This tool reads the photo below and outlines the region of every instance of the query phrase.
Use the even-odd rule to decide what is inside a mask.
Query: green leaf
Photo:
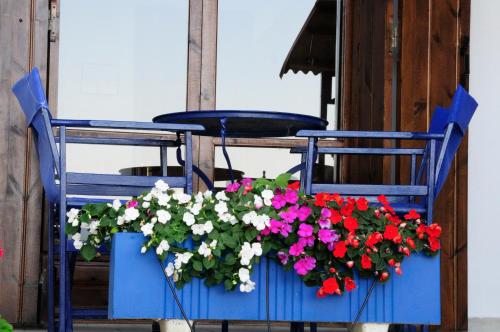
[[[194,262],[193,260],[193,269],[199,272],[201,272],[203,269],[203,264],[199,261],[195,260]]]
[[[85,244],[81,249],[80,252],[82,256],[86,261],[90,261],[95,258],[96,254],[96,251],[95,247],[89,244]]]
[[[227,291],[228,291],[232,290],[234,286],[231,280],[227,279],[224,282],[224,286]]]
[[[223,233],[221,236],[221,239],[223,243],[224,244],[228,247],[233,249],[237,246],[237,242],[235,240],[231,235],[227,233]]]
[[[282,188],[286,188],[291,177],[291,174],[287,173],[283,173],[278,176],[275,181],[276,185]]]
[[[205,258],[203,260],[203,264],[206,269],[210,269],[214,267],[216,263],[215,259],[211,259]]]
[[[225,259],[225,264],[228,265],[234,265],[236,263],[236,259],[234,255],[230,253],[230,254],[227,255]]]

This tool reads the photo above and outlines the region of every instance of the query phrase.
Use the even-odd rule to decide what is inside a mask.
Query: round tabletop
[[[195,134],[200,135],[219,137],[221,136],[222,123],[225,123],[225,137],[244,137],[248,138],[267,137],[278,137],[295,136],[297,132],[304,129],[313,130],[325,130],[328,122],[320,118],[306,115],[291,113],[263,111],[223,110],[205,110],[201,111],[179,112],[160,115],[154,118],[152,122],[165,123],[190,124],[197,124],[205,126],[205,131]]]

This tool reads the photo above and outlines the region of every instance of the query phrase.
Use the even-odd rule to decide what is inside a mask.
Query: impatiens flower
[[[218,241],[216,240],[212,240],[212,241],[209,245],[209,246],[211,249],[215,249],[217,246]]]
[[[363,254],[361,260],[361,265],[363,269],[371,269],[372,265],[372,261],[370,257],[366,254]]]
[[[302,206],[298,209],[297,216],[299,220],[299,221],[303,222],[304,221],[310,216],[312,210],[310,207],[303,205],[305,206]]]
[[[208,190],[207,190],[203,193],[203,197],[206,199],[211,199],[213,194],[212,191]]]
[[[181,192],[177,192],[176,190],[172,196],[172,198],[178,201],[180,205],[181,204],[185,204],[191,201],[191,195],[186,194]]]
[[[407,220],[418,219],[420,218],[420,214],[416,212],[416,211],[412,209],[408,213],[404,215],[404,218]]]
[[[245,242],[242,247],[239,254],[239,257],[241,257],[240,262],[241,265],[246,266],[250,265],[250,263],[251,259],[255,256],[261,256],[263,252],[262,253],[262,248],[260,243],[256,242],[257,243],[250,244],[249,242]]]
[[[298,216],[298,206],[296,205],[290,207],[285,211],[280,212],[279,215],[282,219],[288,223],[293,223]]]
[[[321,229],[327,229],[331,228],[331,224],[329,220],[328,219],[324,219],[320,218],[318,221],[318,225],[319,225]]]
[[[261,192],[261,195],[264,201],[264,204],[267,206],[271,206],[272,204],[272,200],[274,196],[274,194],[272,190],[266,189]]]
[[[128,207],[130,208],[125,209],[125,212],[124,217],[126,221],[132,221],[136,220],[139,216],[140,214],[138,210],[133,207]]]
[[[312,225],[307,224],[303,223],[304,224],[300,224],[297,234],[302,237],[308,237],[312,235],[314,229]]]
[[[229,199],[226,195],[224,191],[219,191],[215,196],[216,199],[220,201],[229,201]]]
[[[333,254],[335,258],[344,258],[345,255],[347,251],[347,248],[345,242],[341,241],[336,243]]]
[[[240,292],[244,292],[248,293],[253,291],[255,288],[255,282],[248,280],[246,283],[240,284]]]
[[[441,248],[439,239],[438,239],[434,237],[429,237],[429,243],[430,249],[434,252],[440,249]]]
[[[365,243],[368,247],[373,248],[375,245],[383,240],[383,235],[379,232],[374,232],[368,236],[366,241]]]
[[[287,188],[293,190],[298,191],[300,188],[300,183],[299,181],[295,181],[293,182],[289,184],[288,184]]]
[[[191,227],[191,228],[193,235],[203,235],[205,233],[204,226],[203,224],[193,224]]]
[[[83,242],[81,240],[81,235],[80,233],[76,233],[72,236],[73,244],[74,248],[78,250],[80,250],[83,246]]]
[[[340,212],[342,216],[346,217],[350,217],[352,214],[354,210],[354,205],[348,203],[348,204],[345,205],[341,207]]]
[[[256,243],[252,243],[252,250],[255,256],[259,257],[260,256],[261,256],[263,252],[262,249],[261,243],[255,242]]]
[[[154,224],[152,223],[147,223],[143,225],[142,225],[140,229],[144,236],[149,236],[153,234],[153,230]]]
[[[261,196],[257,195],[254,195],[254,205],[257,210],[263,207],[264,205],[264,203]]]
[[[167,191],[169,189],[169,185],[162,180],[161,179],[155,182],[155,188],[156,188],[163,192]]]
[[[344,280],[344,287],[346,291],[351,291],[356,288],[356,285],[353,279],[349,277],[345,277]]]
[[[227,203],[223,201],[219,201],[214,207],[215,211],[217,212],[219,216],[224,213],[228,212],[228,210]]]
[[[278,259],[279,259],[281,264],[284,265],[286,265],[288,262],[288,256],[289,258],[288,254],[282,251],[279,251],[277,254]]]
[[[285,206],[287,202],[286,201],[285,196],[281,194],[274,196],[272,200],[272,205],[276,210],[280,209]]]
[[[415,249],[416,249],[416,245],[413,239],[409,237],[406,240],[406,242],[410,248]]]
[[[302,276],[306,275],[309,271],[313,270],[316,266],[316,259],[312,257],[308,256],[305,257],[297,261],[294,265],[294,269],[295,269],[297,274]]]
[[[205,243],[207,242],[202,242],[199,248],[198,249],[198,253],[202,256],[207,257],[211,256],[211,248]]]
[[[191,252],[186,252],[184,253],[176,253],[175,256],[174,265],[175,269],[179,270],[182,266],[183,264],[187,264],[193,255]]]
[[[326,244],[333,242],[338,241],[339,237],[334,230],[324,229],[322,229],[318,231],[318,237],[320,241]]]
[[[332,277],[330,277],[323,281],[323,285],[322,288],[324,293],[327,294],[331,295],[339,291],[339,286],[337,281],[336,278]]]
[[[315,199],[314,204],[316,206],[325,207],[327,203],[327,202],[331,200],[330,195],[326,193],[319,193],[315,195]]]
[[[441,234],[442,230],[441,226],[440,226],[437,224],[433,223],[426,228],[426,232],[429,237],[434,238],[439,238]]]
[[[158,205],[163,206],[168,206],[169,201],[171,200],[171,196],[165,193],[162,193],[157,196],[158,201]]]
[[[73,227],[74,226],[78,226],[78,222],[79,222],[77,218],[80,211],[77,209],[74,208],[70,209],[66,214],[66,215],[68,218],[68,223],[71,223]]]
[[[138,206],[138,201],[134,200],[130,201],[126,204],[128,208],[134,208]]]
[[[203,223],[205,233],[209,234],[210,233],[212,232],[214,227],[213,226],[212,221],[207,221],[204,225]]]
[[[335,225],[336,224],[342,221],[343,219],[342,215],[336,210],[334,209],[330,209],[331,215],[330,214],[330,219],[331,223]]]
[[[310,236],[306,237],[300,237],[298,241],[299,244],[304,247],[312,247],[314,246],[314,242],[315,240],[314,236]]]
[[[344,227],[351,233],[355,232],[358,228],[359,227],[357,219],[353,217],[346,217],[344,221]]]
[[[296,257],[301,255],[304,251],[304,246],[299,243],[295,243],[291,245],[289,250],[289,254]]]
[[[385,195],[379,195],[377,198],[377,199],[380,203],[384,205],[388,205],[389,204],[387,199]]]
[[[249,178],[243,178],[240,182],[243,186],[247,186],[252,185],[253,179]]]
[[[280,234],[284,237],[288,237],[289,233],[291,232],[292,228],[289,224],[284,222],[271,219],[269,229],[271,233],[276,234]]]
[[[171,262],[170,261],[167,265],[167,268],[166,266],[165,271],[168,277],[171,277],[174,273],[174,264]]]
[[[118,210],[122,205],[120,201],[121,200],[115,199],[112,204],[112,208],[116,211],[118,211]]]
[[[394,240],[399,234],[398,229],[399,228],[393,225],[386,225],[386,226],[383,237],[388,240]]]
[[[245,283],[250,280],[250,271],[246,268],[242,268],[244,267],[240,268],[238,272],[238,276],[240,280],[241,283]]]
[[[357,199],[356,203],[357,209],[361,211],[365,211],[368,210],[369,204],[368,200],[365,199],[367,198],[361,197]]]
[[[142,206],[142,208],[146,209],[150,207],[150,202],[146,201],[144,201],[141,206]]]
[[[298,200],[298,195],[297,191],[289,189],[287,189],[284,196],[287,203],[292,204],[296,204]]]
[[[191,213],[196,216],[197,215],[199,214],[202,208],[202,204],[200,203],[195,203],[190,207],[188,208]]]
[[[229,193],[230,192],[237,192],[240,187],[240,184],[237,182],[232,183],[228,184],[225,190],[225,191]]]
[[[170,219],[171,221],[171,215],[168,211],[164,210],[158,210],[157,212],[156,210],[157,219],[158,217],[158,222],[163,223],[161,224],[166,224]]]
[[[170,246],[167,240],[162,240],[158,246],[157,246],[156,250],[156,254],[158,255],[162,255],[162,254],[170,249]]]

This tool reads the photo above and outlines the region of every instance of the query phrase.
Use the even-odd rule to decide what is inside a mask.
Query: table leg
[[[225,146],[226,130],[226,126],[227,118],[220,118],[221,128],[220,132],[221,136],[221,143],[223,154],[227,164],[228,168],[229,175],[231,180],[231,183],[234,183],[234,179],[231,162]]]

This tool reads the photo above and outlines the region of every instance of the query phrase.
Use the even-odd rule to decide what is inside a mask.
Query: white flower
[[[145,200],[142,204],[142,208],[145,208],[146,209],[150,207],[150,202],[146,201]]]
[[[242,268],[239,269],[238,274],[239,278],[241,282],[241,283],[245,283],[250,280],[250,271],[247,269],[242,267]]]
[[[167,240],[162,240],[158,246],[157,245],[156,251],[157,255],[161,255],[164,252],[169,250],[170,248],[170,246]]]
[[[256,209],[258,209],[262,208],[264,204],[261,196],[257,195],[255,195],[254,198],[254,205]]]
[[[201,203],[197,203],[195,204],[189,208],[190,212],[195,215],[198,215],[200,212],[202,208],[202,204]]]
[[[203,241],[198,250],[198,252],[199,254],[205,257],[209,257],[211,254],[211,248],[204,242]]]
[[[73,247],[74,245],[75,249],[80,250],[83,246],[83,242],[81,240],[81,234],[79,233],[75,233],[72,237],[73,243]]]
[[[66,215],[70,220],[73,219],[77,218],[79,211],[78,209],[72,208],[71,210],[70,208],[70,212],[69,210]]]
[[[147,223],[142,226],[141,226],[140,230],[142,231],[144,236],[148,236],[152,234],[153,234],[153,230],[154,224],[152,223]]]
[[[228,208],[226,203],[223,201],[219,201],[214,207],[215,211],[217,212],[219,216],[224,213],[228,212]]]
[[[176,269],[180,269],[182,265],[183,264],[187,264],[193,255],[193,254],[189,252],[187,252],[180,254],[181,253],[176,253],[175,255],[176,257],[174,261],[175,270]]]
[[[167,194],[163,194],[158,195],[158,204],[161,206],[167,206],[171,198],[172,197]]]
[[[117,225],[123,225],[125,221],[125,218],[122,216],[118,216],[117,219]]]
[[[203,194],[204,198],[207,199],[211,199],[213,195],[212,191],[208,190],[206,190]]]
[[[237,221],[236,217],[232,215],[229,213],[223,213],[218,215],[221,221],[222,220],[224,222],[229,222],[234,225]],[[234,224],[233,221],[233,220],[235,220]]]
[[[252,244],[252,250],[255,256],[261,256],[263,252],[262,253],[262,248],[261,243],[256,242]]]
[[[76,227],[77,225],[78,227],[79,220],[76,218],[71,220],[73,221],[71,222],[72,226]]]
[[[167,265],[167,268],[166,266],[165,271],[168,277],[171,277],[174,273],[174,264],[171,262],[170,261]]]
[[[146,246],[142,246],[141,249],[141,253],[143,254],[147,252],[147,247]]]
[[[171,219],[171,215],[168,211],[164,210],[158,210],[156,213],[158,220],[159,223],[165,224]]]
[[[204,224],[193,224],[191,227],[191,228],[193,235],[203,235],[205,232],[204,228]]]
[[[195,223],[195,219],[194,215],[189,212],[185,212],[183,216],[183,221],[185,222],[187,226],[191,226]]]
[[[199,192],[195,195],[195,202],[201,204],[203,201],[204,200],[203,193]]]
[[[169,189],[169,185],[162,180],[161,179],[155,182],[155,188],[156,188],[163,192],[167,191]]]
[[[100,224],[100,221],[98,220],[93,220],[89,225],[89,233],[92,234],[97,234],[97,230]]]
[[[153,194],[149,193],[147,195],[143,197],[144,202],[145,201],[149,201],[147,202],[151,201],[152,197],[152,195]]]
[[[187,194],[180,192],[176,192],[173,194],[173,198],[179,202],[181,204],[185,204],[191,201],[191,196]]]
[[[243,222],[248,225],[248,224],[253,223],[253,220],[257,217],[257,213],[254,211],[253,211],[246,213],[242,218]]]
[[[120,201],[121,200],[115,199],[112,204],[113,209],[116,211],[118,211],[118,210],[122,205]]]
[[[211,249],[215,249],[217,245],[218,241],[216,240],[212,240],[212,241],[209,245],[209,246]]]
[[[133,207],[132,207],[125,209],[125,220],[128,221],[133,221],[138,218],[140,214],[138,210]]]
[[[257,217],[252,220],[252,225],[259,231],[261,231],[270,226],[270,217],[266,215],[257,215]]]
[[[211,233],[214,227],[213,226],[212,221],[207,221],[204,225],[204,230],[207,234]]]
[[[246,283],[240,284],[240,292],[244,292],[248,293],[253,291],[255,288],[255,282],[248,280]]]
[[[224,191],[219,191],[215,196],[216,199],[220,201],[229,201],[229,199],[226,195]]]
[[[254,255],[254,253],[251,246],[249,242],[245,242],[243,245],[239,254],[239,257],[241,257],[240,262],[241,265],[246,266],[250,265],[250,262]]]
[[[272,190],[266,189],[264,190],[263,190],[261,194],[262,198],[266,199],[270,199],[269,200],[273,198],[274,196],[274,194]]]

